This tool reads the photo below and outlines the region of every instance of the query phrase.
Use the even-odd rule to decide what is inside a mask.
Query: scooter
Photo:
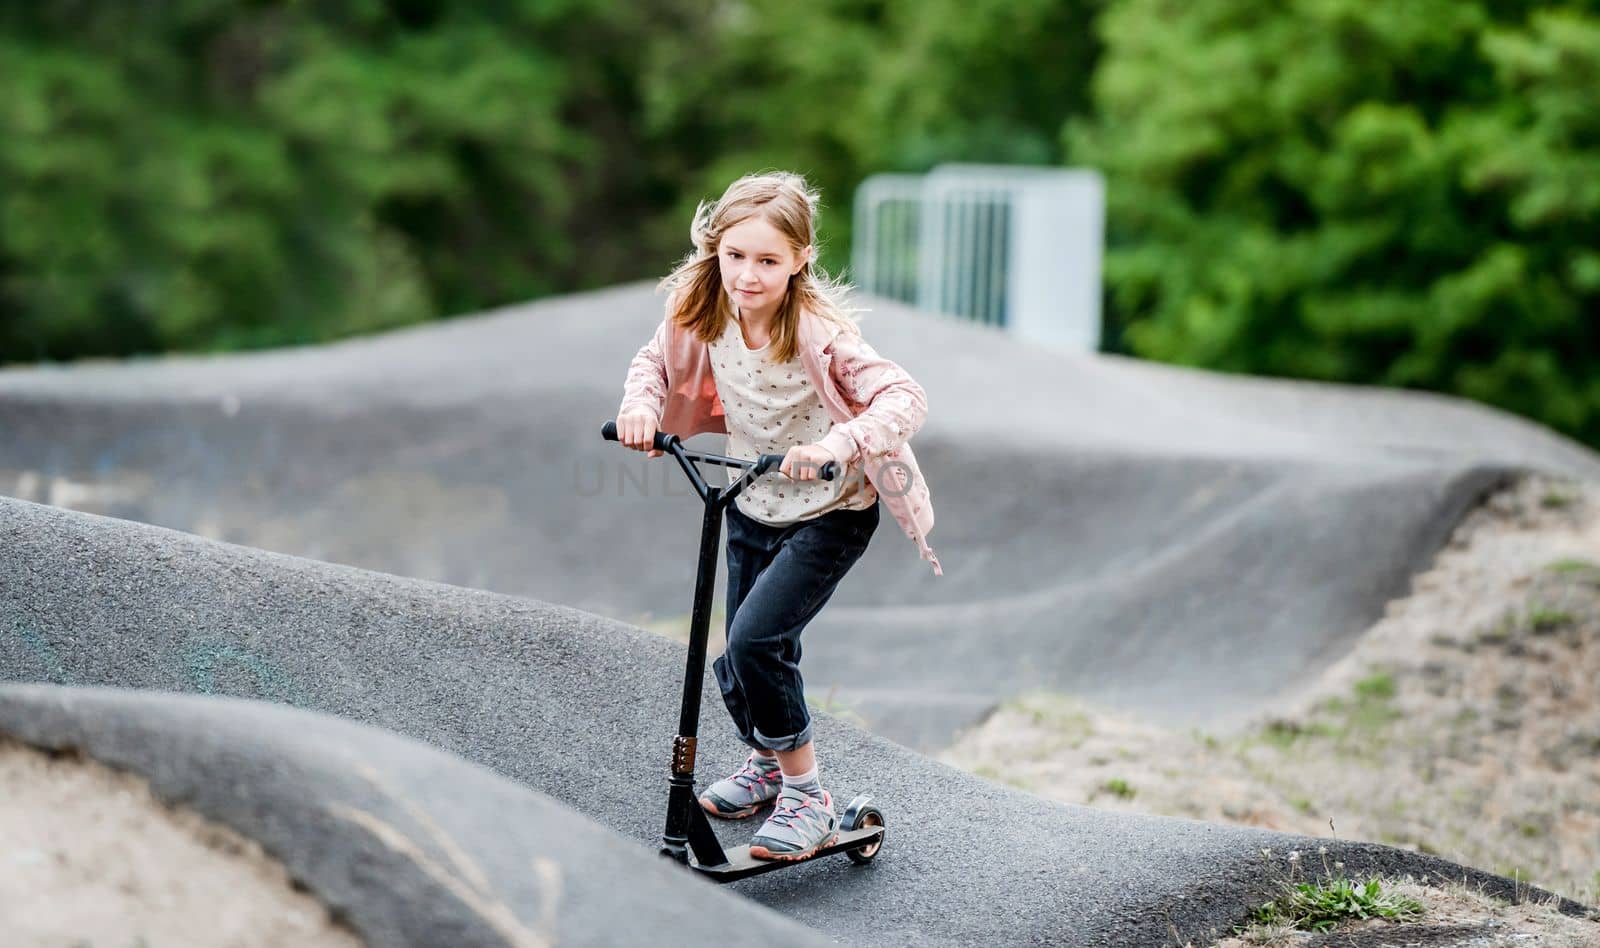
[[[785,455],[769,454],[752,461],[686,449],[679,436],[656,432],[652,448],[675,457],[705,505],[678,736],[674,738],[665,830],[659,854],[691,867],[717,882],[728,882],[843,852],[856,864],[868,865],[883,846],[886,829],[882,813],[865,794],[852,799],[842,812],[839,837],[805,860],[791,861],[752,858],[747,845],[724,851],[697,799],[693,788],[698,724],[712,599],[724,510],[753,479],[781,467]],[[744,475],[720,490],[708,485],[693,461],[746,470]],[[837,464],[829,461],[818,473],[823,480],[831,480],[838,475]],[[602,426],[603,439],[619,441],[615,420]]]

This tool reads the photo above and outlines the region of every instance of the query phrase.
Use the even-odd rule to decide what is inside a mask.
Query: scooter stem
[[[712,598],[715,584],[724,510],[755,477],[780,467],[785,456],[768,453],[753,461],[687,450],[678,436],[657,431],[653,439],[653,449],[673,454],[705,504],[678,733],[674,740],[667,815],[660,854],[686,864],[691,846],[699,867],[727,866],[728,859],[692,789]],[[695,466],[696,461],[746,469],[744,475],[720,489],[708,485]],[[819,478],[830,481],[839,476],[840,466],[831,460],[820,468]],[[619,441],[615,420],[602,425],[602,438]]]
[[[720,865],[727,861],[693,793],[693,785],[698,725],[706,660],[712,597],[717,567],[725,492],[712,490],[706,497],[699,558],[678,731],[673,747],[672,772],[669,781],[669,801],[662,853],[681,862],[687,861],[686,844],[693,844],[696,860],[703,865]]]

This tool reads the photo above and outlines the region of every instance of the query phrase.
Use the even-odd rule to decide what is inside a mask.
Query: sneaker
[[[779,795],[776,807],[753,839],[749,849],[750,855],[757,858],[796,861],[810,857],[820,848],[837,841],[839,821],[834,811],[831,795],[825,789],[820,797],[812,797],[794,788],[784,788]]]
[[[758,762],[758,755],[753,752],[739,771],[710,785],[699,797],[700,805],[711,815],[727,819],[740,819],[753,814],[778,797],[782,784],[782,775],[775,758],[771,758],[770,769]]]

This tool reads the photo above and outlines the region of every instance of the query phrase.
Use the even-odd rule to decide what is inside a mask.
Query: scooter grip
[[[780,468],[786,456],[782,454],[770,454],[762,456],[759,472],[763,473],[769,470],[776,470]],[[834,480],[838,473],[838,466],[836,462],[831,461],[824,463],[819,472],[820,479],[827,481]]]
[[[669,450],[675,436],[658,431],[654,433],[653,444],[653,450],[665,452]],[[614,420],[609,420],[602,425],[602,438],[609,441],[620,441],[616,424]]]

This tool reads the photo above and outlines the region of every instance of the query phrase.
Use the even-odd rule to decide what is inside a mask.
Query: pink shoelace
[[[812,804],[823,802],[820,798],[805,796],[805,802],[797,806],[793,805],[793,797],[780,795],[775,809],[768,821],[786,827],[804,815],[820,823],[823,819],[820,812],[812,809]]]
[[[781,772],[778,768],[774,768],[770,771],[763,770],[752,760],[748,760],[744,769],[733,775],[732,780],[744,790],[750,791],[754,788],[773,781],[781,782],[782,776]]]

